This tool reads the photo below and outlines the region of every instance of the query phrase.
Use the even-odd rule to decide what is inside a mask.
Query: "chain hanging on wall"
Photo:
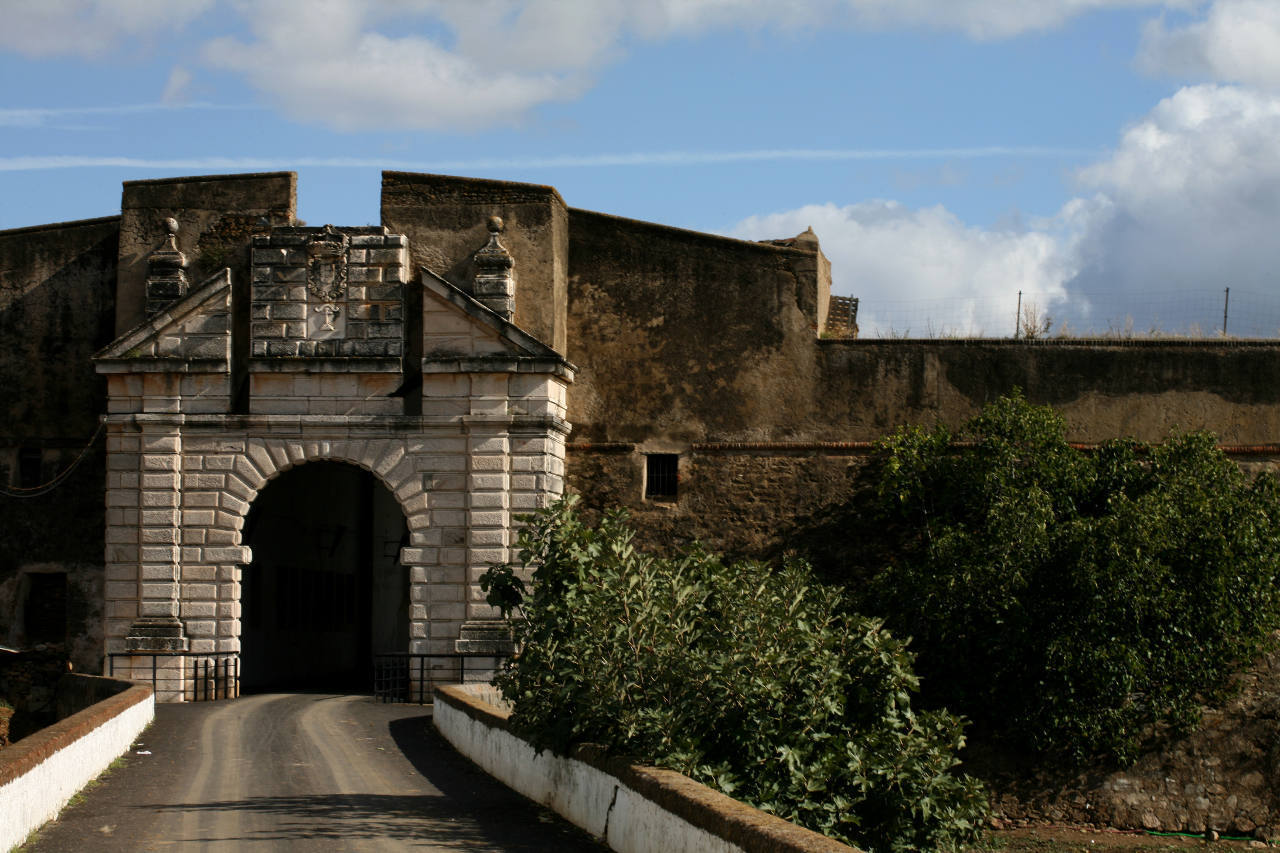
[[[95,431],[85,446],[79,453],[74,461],[65,469],[50,480],[40,485],[26,488],[20,487],[0,487],[0,496],[20,499],[40,497],[52,491],[68,478],[81,463],[105,428],[105,422],[101,420]]]

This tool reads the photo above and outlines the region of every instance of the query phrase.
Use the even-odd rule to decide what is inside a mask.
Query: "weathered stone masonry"
[[[361,500],[378,506],[346,526],[378,540],[377,554],[348,543],[333,561],[380,573],[362,589],[396,587],[395,607],[366,611],[397,620],[377,641],[416,650],[478,649],[486,615],[473,580],[489,563],[511,555],[512,515],[572,488],[593,508],[626,505],[645,545],[672,548],[695,537],[738,554],[767,555],[785,550],[858,486],[869,443],[903,423],[961,423],[988,401],[1015,388],[1063,413],[1072,440],[1090,444],[1123,435],[1158,441],[1171,427],[1212,430],[1249,466],[1270,467],[1280,452],[1280,344],[1274,341],[826,340],[831,270],[813,233],[757,244],[568,207],[553,187],[387,171],[382,177],[381,226],[307,228],[296,220],[296,176],[288,172],[125,182],[120,216],[0,232],[0,487],[30,487],[82,465],[36,500],[5,499],[0,519],[0,643],[38,643],[25,626],[37,589],[65,588],[65,627],[76,669],[96,672],[105,655],[156,649],[255,657],[254,642],[274,642],[253,617],[253,583],[303,558],[302,534],[271,518],[305,482],[360,490],[346,500],[316,491],[297,512],[321,525],[360,515]],[[648,493],[650,461],[674,475],[663,495]]]

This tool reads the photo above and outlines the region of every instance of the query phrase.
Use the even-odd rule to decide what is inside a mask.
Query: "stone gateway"
[[[406,535],[393,537],[394,555],[407,574],[407,607],[382,607],[379,622],[403,618],[406,646],[372,651],[451,654],[470,621],[492,618],[473,583],[490,563],[506,561],[513,513],[540,507],[563,491],[565,392],[575,368],[555,351],[512,324],[509,298],[493,309],[428,270],[422,273],[414,320],[407,321],[408,240],[385,229],[279,226],[251,238],[248,341],[237,341],[231,270],[223,268],[187,289],[172,229],[163,248],[150,257],[146,282],[149,317],[95,357],[96,369],[107,376],[105,631],[107,653],[194,652],[163,658],[163,680],[174,694],[212,659],[242,653],[246,576],[259,571],[244,537],[245,521],[258,494],[283,472],[315,462],[342,462],[369,472],[391,496],[403,517]],[[328,596],[297,588],[277,590],[276,601],[305,600],[313,611],[290,620],[315,630],[276,633],[275,644],[306,643],[297,668],[313,657],[341,666],[348,656],[324,643],[344,622]],[[116,671],[135,678],[150,677],[151,656],[117,656]],[[508,277],[513,267],[494,222],[484,253],[505,256]],[[248,372],[244,411],[233,404],[236,368]],[[314,564],[303,567],[295,583],[331,583]],[[412,330],[421,358],[406,366],[406,330]],[[357,564],[385,556],[382,549],[350,555]],[[308,560],[305,540],[285,546]],[[347,601],[369,597],[345,583]],[[237,351],[248,351],[247,364],[233,365]],[[166,304],[156,292],[185,294]],[[411,383],[415,413],[405,413]]]

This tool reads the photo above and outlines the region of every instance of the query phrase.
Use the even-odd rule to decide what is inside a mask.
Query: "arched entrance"
[[[371,682],[371,661],[374,654],[406,651],[409,647],[409,573],[399,560],[400,550],[409,540],[405,519],[395,497],[372,474],[353,465],[336,462],[313,462],[292,468],[267,484],[252,504],[244,529],[244,542],[251,547],[252,563],[243,570],[241,589],[241,686],[248,691],[283,687],[369,690]]]

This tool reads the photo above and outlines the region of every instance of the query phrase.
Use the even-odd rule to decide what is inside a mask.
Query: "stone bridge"
[[[201,850],[394,851],[402,850],[555,851],[574,853],[606,849],[582,832],[485,775],[458,754],[432,728],[427,707],[375,703],[366,696],[303,693],[254,695],[233,701],[158,705],[155,721],[123,761],[22,848],[33,853],[116,853],[163,849]]]

